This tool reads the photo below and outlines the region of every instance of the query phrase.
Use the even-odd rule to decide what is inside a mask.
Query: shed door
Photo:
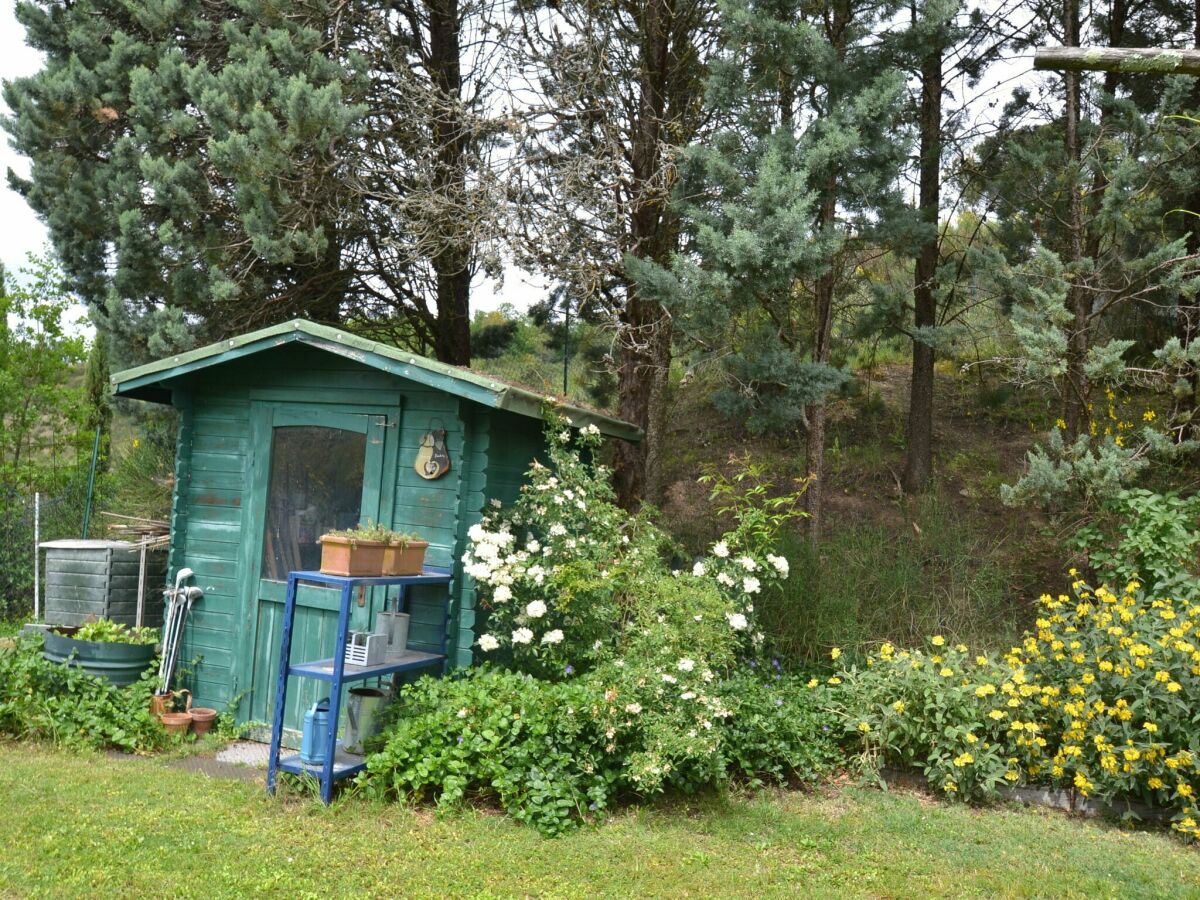
[[[254,623],[250,719],[263,722],[271,720],[277,676],[287,573],[293,570],[317,570],[320,566],[320,535],[331,530],[350,528],[369,522],[390,521],[383,473],[388,456],[389,434],[395,435],[396,414],[332,411],[335,407],[271,407],[263,411],[271,426],[260,447],[268,465],[256,467],[256,480],[261,481],[259,512],[256,589],[252,598]],[[300,586],[292,640],[293,662],[331,657],[336,639],[338,592],[326,588]],[[300,729],[304,711],[328,684],[295,678],[289,688],[285,727]],[[352,629],[370,628],[373,609],[383,598],[364,597],[364,606],[352,606]]]

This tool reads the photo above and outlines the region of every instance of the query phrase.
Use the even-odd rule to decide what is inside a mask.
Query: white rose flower
[[[499,551],[497,546],[491,543],[478,543],[475,548],[475,554],[483,561],[499,559]]]
[[[582,433],[590,435],[599,435],[600,431],[598,427],[594,424],[590,424],[581,429]]]
[[[732,586],[734,582],[731,576],[724,572],[722,572],[717,575],[717,582],[725,586]]]
[[[675,677],[669,674],[662,674],[661,678],[663,682],[670,684],[674,684],[678,681]]]
[[[742,556],[736,561],[747,571],[753,572],[757,568],[757,564],[750,556]]]
[[[726,617],[729,624],[734,630],[745,630],[748,626],[748,621],[744,614],[738,613],[726,613]]]
[[[677,666],[678,670],[685,672],[691,672],[695,666],[695,662],[689,658],[682,658],[678,661]]]
[[[540,551],[541,547],[540,543],[534,539],[530,539],[526,545],[526,550],[531,553],[536,553]]]
[[[546,633],[542,638],[540,643],[547,644],[557,644],[562,642],[564,638],[564,635],[562,631],[557,628]]]
[[[570,434],[569,430],[563,430],[558,436],[559,441],[563,443],[567,443],[570,439]]]
[[[525,612],[528,617],[534,619],[544,616],[547,610],[546,604],[539,600],[534,600],[526,606]]]
[[[492,498],[489,502],[492,507],[496,509],[502,508],[502,502],[498,499]]]
[[[713,554],[719,558],[726,558],[729,554],[729,549],[727,544],[725,541],[721,541],[713,547]]]
[[[468,535],[471,541],[475,543],[479,543],[483,541],[486,534],[487,534],[486,530],[482,524],[476,523],[469,528]]]
[[[499,642],[495,637],[489,634],[485,634],[480,636],[478,643],[481,650],[488,652],[495,650],[499,647]]]
[[[461,708],[457,713],[457,717],[461,719],[468,717],[469,711],[465,708]]]
[[[706,570],[703,562],[697,561],[694,565],[692,571],[693,576],[700,577],[705,576]]]
[[[505,603],[512,599],[513,595],[511,590],[507,585],[501,584],[495,588],[492,599],[498,603]]]
[[[636,703],[631,703],[626,706],[625,709],[628,713],[635,714],[639,714],[642,710],[641,704]]]
[[[758,578],[751,576],[743,579],[743,589],[748,594],[752,594],[758,592],[760,589],[760,583]]]
[[[789,564],[787,559],[781,556],[767,554],[767,561],[777,570],[782,577],[786,578],[789,573]]]
[[[695,698],[696,694],[691,691],[686,691],[680,695],[682,700],[690,700]]]
[[[553,536],[564,536],[567,532],[566,527],[561,523],[556,523],[550,526],[549,533]]]
[[[515,630],[512,634],[512,640],[513,644],[528,644],[532,642],[534,635],[530,629],[522,627]]]

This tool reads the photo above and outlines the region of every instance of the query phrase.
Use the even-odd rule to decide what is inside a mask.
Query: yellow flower
[[[819,683],[818,679],[813,678],[807,683],[807,687],[812,688],[816,688]]]
[[[1155,733],[1158,729],[1156,724],[1151,722],[1144,722],[1143,729],[1150,733]]]
[[[830,655],[832,660],[836,660],[843,654],[840,648],[834,647],[831,651]]]
[[[140,447],[140,441],[138,438],[134,438],[131,443],[132,447],[136,449],[136,448]]]
[[[1167,684],[1167,688],[1168,692],[1175,693],[1181,691],[1181,686],[1178,682],[1172,681]]]
[[[839,677],[836,676],[829,678],[827,683],[831,685],[837,685],[842,683],[842,681]]]
[[[892,704],[893,709],[896,713],[901,714],[905,711],[906,707],[905,703],[902,701],[897,701]]]
[[[968,733],[965,737],[965,741],[969,744],[973,744],[977,742],[978,738],[973,734]]]
[[[1067,424],[1063,418],[1058,418],[1055,423],[1055,427],[1061,430],[1065,430],[1067,428]]]
[[[1180,795],[1186,797],[1191,797],[1194,792],[1192,786],[1187,783],[1179,783],[1177,786],[1177,790]]]
[[[1145,422],[1153,422],[1156,418],[1156,411],[1148,409],[1143,413],[1142,417]]]
[[[998,709],[994,709],[988,714],[991,719],[998,721],[1005,718],[1007,714],[1002,710]]]
[[[969,752],[965,752],[954,759],[953,762],[956,767],[963,767],[973,762],[974,758]]]
[[[954,674],[953,670],[947,667],[945,667],[940,670],[939,674],[943,677],[950,677]]]
[[[1148,787],[1154,790],[1163,789],[1164,783],[1160,777],[1151,777],[1147,782]]]
[[[940,635],[934,635],[930,640],[933,645],[939,647],[945,645],[945,638]]]
[[[870,732],[871,728],[870,724],[864,721],[859,723],[857,727],[859,731],[865,734]]]

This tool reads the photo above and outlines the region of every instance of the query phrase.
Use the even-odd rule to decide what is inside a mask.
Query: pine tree
[[[533,99],[522,139],[516,210],[522,227],[517,244],[517,260],[567,288],[582,316],[607,318],[616,334],[617,414],[646,430],[641,444],[617,443],[614,475],[622,505],[630,509],[658,492],[653,477],[664,423],[666,384],[672,357],[672,320],[657,299],[644,293],[631,273],[641,260],[665,265],[679,246],[679,223],[671,202],[674,161],[666,150],[700,135],[707,121],[702,101],[705,62],[715,35],[717,0],[651,0],[520,2],[511,38],[523,90]]]
[[[43,218],[74,287],[91,305],[101,327],[120,340],[124,322],[152,321],[168,309],[167,326],[114,353],[121,357],[179,337],[170,323],[186,321],[188,341],[210,339],[299,316],[326,322],[348,321],[403,337],[453,363],[469,361],[469,287],[479,248],[498,228],[493,210],[497,189],[481,170],[504,125],[482,121],[489,95],[474,88],[492,77],[485,20],[495,0],[406,0],[384,7],[306,0],[153,3],[147,2],[28,0],[16,8],[30,42],[47,60],[40,73],[5,84],[5,99],[13,113],[4,123],[16,148],[32,159],[31,179],[8,178]]]
[[[900,210],[897,179],[909,143],[898,123],[904,82],[873,37],[895,8],[840,0],[815,11],[801,3],[740,0],[724,6],[722,52],[713,65],[708,95],[724,127],[704,146],[690,147],[681,164],[680,188],[689,243],[669,269],[639,263],[635,269],[644,288],[666,299],[682,332],[703,355],[719,359],[728,384],[714,399],[724,411],[746,419],[752,430],[803,428],[806,433],[806,466],[816,480],[806,493],[813,540],[820,532],[826,397],[847,379],[832,363],[835,301],[869,248],[874,232]]]

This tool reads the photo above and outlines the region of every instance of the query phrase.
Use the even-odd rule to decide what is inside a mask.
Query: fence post
[[[40,492],[35,492],[34,503],[34,599],[33,607],[34,616],[33,621],[37,623],[40,619]]]

